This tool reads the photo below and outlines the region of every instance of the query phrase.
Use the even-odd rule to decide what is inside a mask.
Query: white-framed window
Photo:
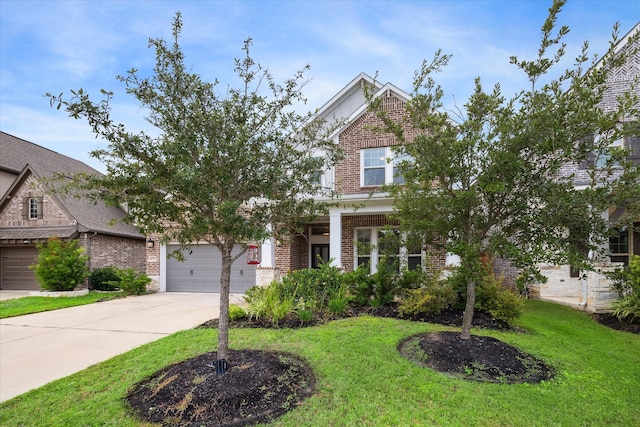
[[[354,268],[361,266],[369,269],[371,273],[376,272],[380,263],[384,261],[398,271],[405,268],[411,270],[418,270],[423,268],[423,262],[425,255],[421,244],[415,239],[409,239],[407,233],[402,233],[397,229],[392,229],[380,227],[367,227],[355,229],[354,250]]]
[[[43,199],[40,197],[26,197],[23,199],[24,203],[24,219],[31,220],[41,219],[43,216]]]
[[[404,178],[399,171],[399,166],[402,161],[411,159],[407,155],[399,156],[394,155],[393,147],[380,147],[375,148],[362,149],[360,153],[360,183],[361,187],[381,186],[387,184],[395,183],[400,184],[404,183]]]

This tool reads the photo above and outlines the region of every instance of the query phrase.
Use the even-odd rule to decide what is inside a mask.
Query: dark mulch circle
[[[592,314],[592,318],[599,323],[606,326],[616,330],[638,334],[640,334],[640,318],[632,319],[619,319],[614,315],[610,313],[595,313],[597,314]]]
[[[250,350],[233,351],[229,352],[228,368],[224,375],[217,375],[215,365],[217,354],[212,352],[166,367],[133,387],[127,395],[126,400],[137,416],[145,420],[169,426],[245,426],[271,420],[294,408],[314,392],[315,378],[311,370],[301,359],[287,353]]]
[[[514,347],[494,338],[490,337],[472,335],[469,340],[461,340],[459,332],[438,332],[417,334],[407,338],[399,343],[398,350],[404,357],[420,366],[426,367],[464,379],[486,382],[511,384],[516,383],[536,383],[553,378],[554,370],[546,365],[541,360],[520,351]]]

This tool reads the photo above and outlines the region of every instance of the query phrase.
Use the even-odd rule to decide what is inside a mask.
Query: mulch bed
[[[159,371],[134,387],[127,396],[127,401],[139,418],[169,426],[245,426],[268,421],[296,407],[303,400],[312,395],[315,384],[315,378],[311,370],[302,360],[290,354],[249,350],[229,351],[227,370],[223,375],[216,374],[215,363],[218,357],[214,351],[170,366]]]
[[[437,332],[431,333],[418,334],[405,339],[398,344],[398,350],[404,357],[420,366],[428,367],[442,373],[446,373],[458,378],[486,382],[510,384],[517,383],[536,383],[550,379],[554,376],[554,371],[540,360],[528,354],[521,352],[514,347],[492,337],[472,335],[469,340],[461,340],[459,332]]]
[[[597,314],[592,314],[592,318],[597,322],[601,324],[616,330],[638,334],[640,334],[640,317],[633,320],[620,320],[615,316],[611,314],[607,313],[595,313]]]
[[[246,426],[271,420],[294,408],[313,393],[315,380],[312,370],[296,356],[282,353],[250,350],[231,350],[227,373],[217,376],[214,364],[218,356],[213,352],[169,366],[136,385],[125,398],[136,415],[143,419],[169,426]],[[414,335],[403,340],[398,346],[399,353],[414,363],[463,379],[509,384],[516,383],[535,383],[553,378],[555,371],[538,359],[494,338],[474,335],[468,340],[461,340],[459,332],[438,332]],[[230,327],[263,328],[297,328],[317,325],[339,318],[366,315],[393,318],[400,318],[396,305],[375,308],[367,307],[353,308],[339,317],[314,318],[311,322],[303,323],[295,316],[286,317],[278,325],[255,319],[231,320]],[[418,316],[405,319],[461,327],[462,312],[451,310],[436,316]],[[597,314],[592,318],[612,328],[640,334],[640,323],[621,322],[611,315]],[[487,329],[513,329],[484,313],[475,311],[473,327]],[[218,320],[212,320],[200,326],[204,328],[217,328]]]

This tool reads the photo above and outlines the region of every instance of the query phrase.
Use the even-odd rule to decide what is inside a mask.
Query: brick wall
[[[79,239],[81,245],[86,249],[86,253],[91,256],[91,268],[95,269],[109,266],[113,266],[121,268],[132,268],[140,272],[146,272],[145,241],[141,240],[115,236],[105,235],[94,235],[87,233],[82,233]]]
[[[281,274],[285,274],[291,270],[296,270],[308,268],[309,247],[308,242],[308,236],[309,228],[307,225],[304,235],[296,234],[286,241],[277,242],[274,249],[275,255],[275,267]]]
[[[58,206],[56,202],[44,192],[41,186],[33,176],[28,176],[20,187],[11,198],[3,210],[0,216],[0,227],[32,227],[55,226],[67,226],[71,224],[72,219],[67,216]],[[24,198],[35,197],[42,198],[42,205],[43,219],[28,219],[28,212],[25,212]]]
[[[339,146],[344,152],[344,158],[336,166],[335,173],[336,191],[341,194],[351,194],[367,192],[375,189],[378,187],[360,187],[360,149],[394,146],[399,143],[394,135],[375,132],[370,128],[382,125],[381,121],[370,112],[366,112],[349,125],[339,136]],[[397,97],[391,95],[384,98],[383,103],[383,108],[394,121],[401,122],[405,114],[405,103]],[[405,130],[407,136],[411,134],[408,126]]]

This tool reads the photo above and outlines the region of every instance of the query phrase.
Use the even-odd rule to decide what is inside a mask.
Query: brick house
[[[610,238],[608,247],[602,248],[610,255],[597,261],[593,272],[581,272],[568,266],[542,265],[542,272],[548,279],[547,283],[536,285],[533,290],[540,298],[575,303],[581,308],[591,312],[606,311],[611,301],[617,298],[617,293],[612,290],[609,282],[604,273],[627,264],[631,255],[640,255],[640,221],[636,221],[633,227],[620,229],[616,235]],[[633,53],[625,64],[613,70],[607,83],[607,89],[603,100],[604,108],[612,110],[615,106],[619,95],[632,89],[640,96],[640,86],[633,87],[632,82],[640,80],[640,39],[636,38],[629,44],[629,39],[632,35],[640,33],[640,22],[624,36],[615,47],[616,51],[628,50]],[[586,162],[581,164],[570,164],[565,166],[563,173],[567,176],[574,175],[576,187],[586,186],[589,181],[587,173],[593,162]],[[616,141],[614,145],[623,146],[631,151],[629,159],[640,165],[640,138],[634,137]],[[624,211],[624,207],[612,207],[602,215],[609,219],[614,220]],[[638,123],[638,117],[629,117],[625,120]]]
[[[90,269],[109,266],[128,267],[145,272],[145,237],[137,228],[120,222],[125,213],[119,208],[71,196],[62,197],[47,190],[41,181],[57,172],[98,174],[96,170],[81,162],[6,133],[0,131],[0,289],[11,289],[36,290],[40,289],[33,272],[28,267],[33,264],[37,255],[36,243],[45,242],[47,238],[56,236],[63,240],[78,239],[90,257]]]
[[[379,251],[381,238],[386,233],[400,234],[387,216],[393,211],[391,198],[380,187],[398,178],[394,172],[393,146],[397,144],[395,137],[373,132],[369,127],[378,123],[376,117],[367,111],[364,89],[367,85],[379,96],[384,98],[384,106],[392,116],[399,117],[404,114],[404,107],[409,95],[390,83],[383,85],[362,72],[332,98],[318,111],[318,116],[328,122],[338,120],[344,124],[332,134],[333,141],[344,151],[344,158],[331,170],[319,171],[318,177],[323,185],[337,192],[337,205],[330,209],[328,216],[318,218],[306,225],[303,232],[281,242],[272,239],[261,243],[261,264],[257,267],[249,265],[241,259],[233,264],[231,292],[243,292],[254,284],[262,285],[280,277],[289,271],[317,266],[320,261],[329,261],[346,271],[351,271],[359,264],[367,264],[374,272],[381,258]],[[161,291],[216,292],[218,284],[211,285],[212,277],[219,277],[219,252],[207,245],[194,246],[184,253],[185,261],[180,262],[166,256],[178,246],[157,245],[147,250],[147,274],[156,280]],[[443,268],[445,261],[445,254],[427,254],[424,248],[408,249],[401,244],[394,248],[401,263],[408,268]],[[384,226],[390,226],[392,230],[385,230]],[[324,156],[319,151],[316,156]]]

